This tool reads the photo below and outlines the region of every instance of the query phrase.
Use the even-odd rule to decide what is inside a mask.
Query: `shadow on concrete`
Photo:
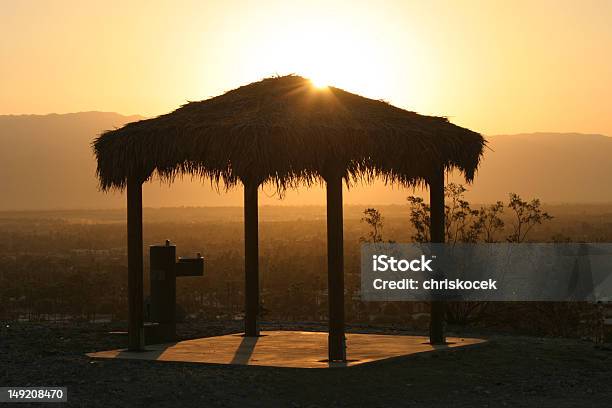
[[[457,343],[453,342],[446,342],[442,344],[433,344],[429,342],[425,342],[420,344],[429,345],[435,350],[446,349],[450,346]]]
[[[238,364],[247,365],[253,353],[257,343],[260,337],[243,337],[240,344],[236,350],[235,354],[230,363],[231,364]]]
[[[152,360],[156,360],[168,349],[172,347],[179,342],[168,343],[160,344],[145,346],[144,350],[140,351],[136,351],[122,350],[117,354],[116,358],[134,358],[141,359],[146,356],[146,359]]]
[[[332,368],[335,367],[349,367],[350,363],[355,363],[360,361],[357,359],[348,359],[344,361],[331,361],[331,362],[327,359],[322,359],[317,362],[328,363],[328,367]]]

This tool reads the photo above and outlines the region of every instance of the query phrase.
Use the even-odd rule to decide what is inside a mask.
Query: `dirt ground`
[[[126,336],[107,333],[119,327],[111,325],[72,324],[3,323],[0,332],[0,386],[68,386],[68,406],[83,407],[293,407],[505,407],[612,407],[612,351],[595,347],[590,342],[568,339],[545,339],[529,337],[488,335],[489,343],[481,347],[415,355],[348,368],[332,369],[297,369],[244,366],[228,366],[125,360],[93,360],[85,356],[86,352],[124,347]],[[239,323],[216,323],[181,325],[180,332],[182,338],[216,335],[240,331]],[[389,332],[382,329],[369,329],[375,332]],[[292,325],[285,328],[305,329]],[[28,404],[21,403],[15,406],[24,407]]]

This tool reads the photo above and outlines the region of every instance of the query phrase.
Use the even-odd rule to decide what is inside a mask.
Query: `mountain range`
[[[104,112],[83,112],[79,113],[40,115],[0,115],[0,210],[89,209],[119,208],[125,206],[125,199],[120,192],[105,193],[99,192],[95,173],[95,161],[91,148],[91,141],[102,132],[143,118],[137,115],[129,116]],[[537,197],[547,203],[597,203],[612,202],[612,186],[608,178],[612,172],[612,138],[604,135],[571,133],[525,133],[523,134],[486,136],[488,143],[484,158],[468,196],[471,202],[486,203],[506,199],[509,192],[516,192],[526,198]],[[174,206],[225,206],[242,205],[242,195],[239,189],[217,192],[208,181],[192,180],[188,176],[169,187],[155,180],[144,187],[144,204],[151,207]],[[353,185],[345,196],[345,204],[381,205],[405,203],[405,196],[415,193],[411,190],[375,183],[369,186]],[[264,188],[260,199],[262,204],[296,204],[317,205],[324,204],[323,188],[317,187],[289,192],[281,202],[271,188]],[[452,180],[461,181],[454,174]]]

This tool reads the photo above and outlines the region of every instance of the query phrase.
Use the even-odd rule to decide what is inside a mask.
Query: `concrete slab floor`
[[[302,368],[346,367],[406,355],[481,344],[487,340],[472,338],[446,338],[449,344],[441,346],[429,345],[427,337],[414,336],[347,333],[347,362],[327,363],[327,332],[287,331],[264,331],[260,337],[244,337],[240,334],[234,334],[181,341],[174,343],[150,345],[143,352],[129,352],[123,349],[88,353],[88,357],[150,360],[197,363],[251,365]]]

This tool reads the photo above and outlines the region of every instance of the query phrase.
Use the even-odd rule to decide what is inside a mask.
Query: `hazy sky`
[[[298,73],[422,113],[449,116],[452,121],[486,134],[531,131],[572,131],[612,134],[612,1],[367,1],[178,1],[120,1],[0,0],[0,114],[67,112],[98,110],[151,116],[167,112],[190,100],[200,100],[272,74]]]

